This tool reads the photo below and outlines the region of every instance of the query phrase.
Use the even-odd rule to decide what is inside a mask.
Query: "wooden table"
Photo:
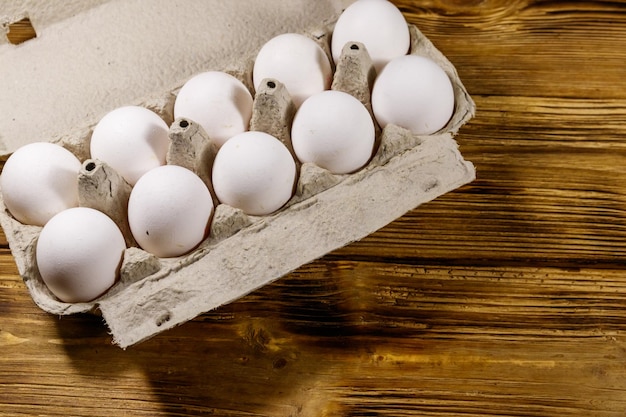
[[[622,416],[626,414],[626,73],[626,3],[593,1],[397,0],[409,22],[416,24],[456,66],[479,111],[457,136],[463,155],[477,166],[477,181],[416,209],[368,238],[335,252],[246,297],[124,351],[114,345],[99,317],[87,316],[53,317],[34,306],[19,276],[3,235],[0,254],[0,415],[57,416],[473,416]]]

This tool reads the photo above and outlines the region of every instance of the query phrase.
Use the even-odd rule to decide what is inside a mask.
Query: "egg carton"
[[[125,348],[241,297],[336,249],[367,236],[420,205],[472,181],[475,177],[474,165],[463,159],[454,137],[460,127],[474,115],[475,106],[452,64],[414,25],[409,25],[411,36],[411,54],[426,56],[438,63],[452,80],[455,96],[455,110],[448,124],[436,134],[420,136],[392,124],[377,132],[377,149],[369,164],[353,174],[336,175],[309,163],[299,165],[299,177],[293,198],[282,209],[268,216],[251,216],[224,204],[216,205],[209,236],[192,253],[175,258],[158,258],[135,246],[126,249],[117,282],[108,292],[91,302],[71,304],[60,301],[49,291],[39,274],[35,260],[35,247],[41,228],[22,224],[13,218],[0,199],[0,224],[4,230],[19,271],[35,303],[50,314],[63,315],[88,312],[102,315],[116,344]],[[83,161],[80,184],[81,204],[101,209],[114,218],[128,237],[124,213],[130,187],[109,167],[99,161],[89,160],[89,140],[93,126],[89,126],[57,141]],[[157,112],[170,126],[171,145],[167,163],[185,166],[207,179],[206,160],[214,156],[205,133],[199,125],[188,119],[173,120],[173,105],[179,87],[136,103]],[[264,131],[277,137],[289,146],[289,125],[295,111],[287,92],[278,80],[268,80],[256,92],[252,86],[251,75],[254,56],[223,70],[241,79],[253,93],[255,100],[250,129]],[[362,101],[371,112],[370,93],[375,74],[369,55],[362,44],[346,45],[334,71],[333,89],[349,92]],[[330,56],[329,42],[333,26],[331,22],[305,34],[318,42]]]

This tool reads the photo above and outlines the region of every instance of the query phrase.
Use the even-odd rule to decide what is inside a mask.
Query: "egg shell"
[[[150,171],[141,177],[131,192],[128,205],[128,219],[131,231],[138,244],[146,251],[163,258],[180,256],[194,249],[207,235],[210,219],[214,208],[212,197],[205,183],[192,171],[176,165],[164,165]]]
[[[336,22],[332,35],[331,48],[333,59],[337,62],[346,43],[351,42],[359,42],[364,44],[373,62],[376,69],[379,73],[386,64],[393,59],[408,53],[410,45],[410,34],[406,20],[398,8],[392,3],[386,0],[358,0],[345,9]]]
[[[115,109],[105,115],[95,126],[91,139],[90,148],[91,158],[105,162],[119,173],[129,184],[134,185],[141,176],[148,171],[165,163],[165,159],[169,144],[168,131],[168,126],[161,117],[149,109],[139,106],[124,106]]]
[[[62,211],[49,220],[40,233],[36,248],[36,260],[43,281],[53,294],[61,300],[69,303],[88,302],[103,294],[115,283],[125,248],[125,243],[121,232],[114,222],[104,214],[91,208],[77,207]]]
[[[370,113],[362,103],[350,94],[344,92],[328,90],[309,97],[298,110],[294,118],[291,133],[292,144],[296,155],[301,162],[311,162],[336,174],[345,174],[353,172],[363,167],[371,157],[375,141],[375,127]]]
[[[397,58],[390,62],[376,79],[372,92],[372,106],[375,117],[381,128],[391,123],[407,129],[417,134],[424,135],[435,133],[444,127],[450,119],[454,111],[455,105],[455,97],[451,80],[443,69],[431,59],[422,56],[412,55]]]
[[[286,146],[275,137],[263,132],[245,132],[230,139],[218,152],[215,158],[212,173],[212,182],[218,200],[252,215],[264,215],[272,213],[280,208],[291,198],[296,178],[296,167],[294,159]]]
[[[35,142],[21,147],[9,157],[5,164],[0,177],[0,185],[4,202],[10,212],[16,219],[24,224],[42,226],[51,218],[61,211],[78,205],[78,173],[82,165],[77,157],[67,150],[59,145],[43,142]]]
[[[330,61],[323,49],[314,41],[305,35],[293,33],[285,33],[272,38],[262,46],[256,57],[253,69],[253,82],[257,90],[264,79],[271,78],[278,80],[285,85],[295,105],[299,106],[306,98],[316,93],[329,89],[332,79],[332,69]]]
[[[200,124],[207,133],[210,139],[220,146],[231,137],[247,130],[252,113],[253,98],[250,92],[241,81],[229,74],[219,71],[207,71],[199,74],[188,80],[182,87],[177,95],[174,107],[174,118],[188,118]]]

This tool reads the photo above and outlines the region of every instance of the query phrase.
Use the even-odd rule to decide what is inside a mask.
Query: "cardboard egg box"
[[[420,136],[393,125],[378,131],[377,150],[367,166],[352,175],[335,175],[311,164],[301,164],[295,195],[282,209],[268,216],[250,216],[222,203],[216,207],[208,238],[196,249],[183,257],[160,259],[132,245],[125,251],[118,282],[106,293],[92,302],[71,304],[60,301],[47,289],[39,274],[35,260],[35,249],[40,227],[23,225],[15,220],[0,201],[0,222],[8,240],[19,271],[35,303],[49,313],[61,315],[89,312],[103,315],[115,343],[124,348],[239,298],[336,249],[367,236],[420,205],[473,180],[475,176],[474,165],[464,160],[453,137],[461,126],[473,116],[475,108],[454,67],[415,26],[411,26],[411,53],[430,57],[444,69],[453,83],[456,101],[454,114],[448,124],[437,134]],[[254,90],[250,78],[255,53],[265,41],[280,33],[301,32],[315,40],[329,53],[333,24],[341,10],[348,2],[304,2],[282,11],[294,21],[273,27],[261,17],[256,18],[255,48],[199,66],[194,73],[206,70],[222,70],[236,76],[246,84],[256,98],[250,129],[269,132],[289,145],[289,124],[295,110],[286,91],[277,79]],[[89,138],[97,120],[112,107],[93,113],[83,125],[47,139],[62,145],[86,162],[81,172],[81,201],[88,205],[101,204],[103,210],[122,223],[129,187],[106,165],[89,159]],[[210,141],[201,127],[192,120],[173,120],[172,111],[177,91],[192,74],[186,73],[168,87],[115,105],[138,104],[157,112],[170,126],[171,145],[167,163],[186,166],[206,179],[207,145]],[[336,63],[332,88],[348,92],[360,99],[371,110],[369,95],[375,74],[364,45],[346,45],[341,59]],[[244,13],[245,7],[260,8],[254,1],[237,3],[228,16],[236,22],[237,12]],[[105,2],[89,10],[97,15],[99,8],[127,9],[131,3]],[[133,85],[127,80],[119,80],[126,86]]]

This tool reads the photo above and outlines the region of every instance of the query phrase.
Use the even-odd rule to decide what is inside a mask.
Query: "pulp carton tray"
[[[37,306],[58,316],[88,311],[103,315],[116,344],[125,348],[243,296],[340,247],[367,236],[416,207],[475,179],[474,165],[464,160],[452,135],[474,114],[475,106],[452,65],[417,28],[411,25],[411,53],[428,56],[438,62],[453,82],[456,102],[454,114],[445,128],[435,134],[421,137],[391,124],[378,133],[378,148],[369,165],[351,175],[336,175],[307,163],[302,165],[295,195],[285,207],[270,216],[255,217],[223,204],[216,207],[209,237],[193,252],[177,258],[159,259],[134,246],[125,251],[118,282],[106,293],[92,302],[71,304],[59,301],[44,285],[35,263],[35,247],[41,227],[23,225],[13,218],[0,200],[0,219],[20,274]],[[103,114],[119,105],[138,104],[158,112],[170,126],[170,138],[187,138],[191,142],[205,134],[193,121],[172,120],[172,108],[179,87],[196,72],[221,69],[239,77],[251,89],[251,67],[256,52],[265,41],[280,33],[301,32],[316,40],[327,50],[334,22],[347,1],[267,1],[261,5],[253,1],[228,2],[226,9],[219,1],[185,2],[173,8],[168,1],[151,2],[150,8],[127,23],[135,36],[155,36],[161,40],[126,45],[105,30],[103,19],[115,27],[117,20],[141,11],[137,2],[99,0],[90,5],[70,3],[87,9],[47,25],[33,42],[44,42],[40,49],[35,43],[31,51],[0,44],[2,57],[40,59],[48,53],[44,37],[67,47],[76,46],[85,60],[101,53],[97,48],[117,57],[115,48],[129,48],[121,65],[128,69],[126,78],[108,74],[105,69],[78,75],[77,90],[87,82],[105,81],[94,94],[68,90],[67,106],[59,95],[54,103],[72,114],[59,116],[58,124],[39,120],[35,110],[41,103],[34,101],[3,112],[16,119],[32,117],[34,126],[12,122],[3,141],[5,155],[27,142],[46,140],[61,144],[83,160],[89,159],[89,141],[92,129]],[[338,61],[332,87],[352,93],[370,107],[369,96],[372,80],[371,63],[362,45]],[[289,107],[280,85],[273,91],[255,91],[255,108],[251,127],[288,140]],[[77,34],[92,29],[95,21],[104,32],[97,34],[91,42],[76,40]],[[58,81],[63,88],[74,89],[55,68],[46,83]],[[209,35],[190,29],[199,18],[204,28],[219,22]],[[178,48],[184,50],[172,71],[169,50]],[[141,85],[145,77],[153,77],[155,88]],[[4,59],[0,71],[11,73],[11,66]],[[222,42],[209,49],[199,45],[212,41]],[[116,78],[120,85],[111,91],[110,78]],[[57,16],[42,5],[44,16]],[[4,16],[4,20],[20,18],[18,8],[15,16]],[[150,68],[161,63],[169,69]],[[133,51],[144,60],[135,60]],[[51,66],[61,65],[52,58]],[[35,94],[27,87],[24,94]],[[73,108],[84,101],[84,108]],[[168,39],[175,44],[162,45]],[[14,98],[24,97],[15,91]],[[21,60],[13,65],[19,69]]]

